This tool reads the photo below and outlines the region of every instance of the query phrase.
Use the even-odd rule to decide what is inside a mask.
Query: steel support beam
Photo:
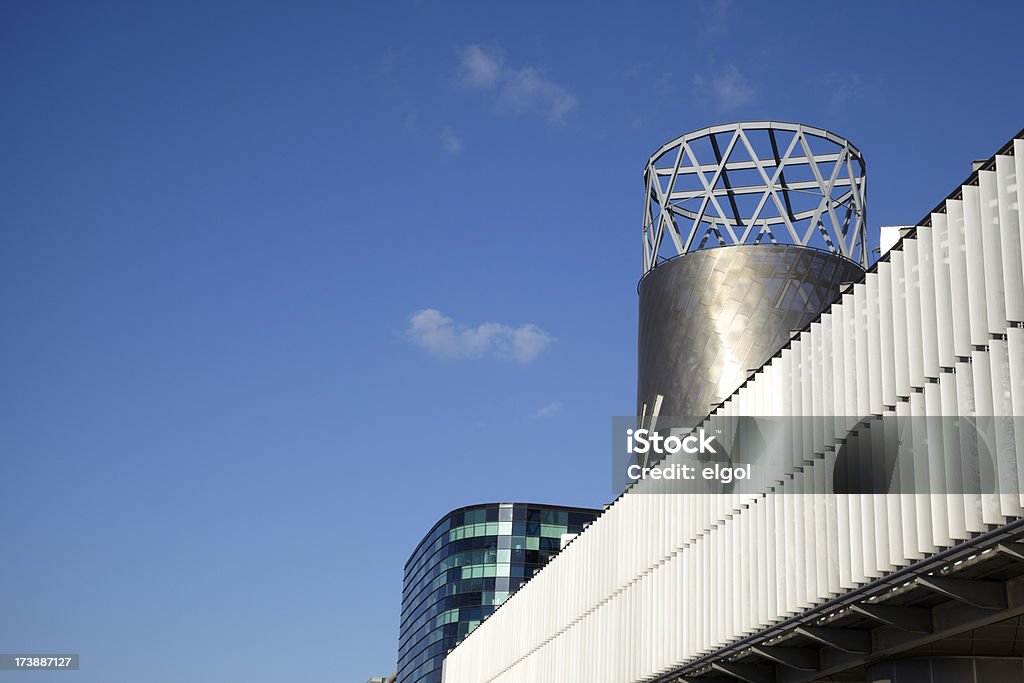
[[[931,610],[926,608],[895,606],[865,603],[851,605],[852,611],[874,619],[885,624],[907,631],[918,633],[929,633],[933,630]]]
[[[747,683],[775,683],[776,679],[774,666],[769,665],[740,663],[734,662],[719,662],[711,665],[713,669],[722,673],[733,676]]]
[[[1014,542],[1007,542],[1005,543],[1001,543],[995,546],[996,552],[1012,558],[1021,562],[1024,562],[1024,543]]]
[[[778,664],[794,669],[806,671],[816,671],[820,666],[817,648],[788,647],[760,645],[752,647],[752,651]]]
[[[930,633],[916,633],[888,625],[880,626],[870,632],[871,647],[869,653],[858,654],[847,652],[839,652],[826,648],[819,653],[822,667],[816,672],[796,671],[779,671],[777,678],[778,683],[809,683],[866,663],[870,657],[873,662],[883,657],[892,657],[902,652],[1018,616],[1024,615],[1024,575],[1003,583],[994,581],[1003,587],[1007,600],[1007,608],[999,610],[979,607],[955,599],[930,609],[933,629]],[[807,627],[797,627],[796,632],[801,633]]]
[[[917,584],[928,589],[946,596],[952,599],[985,609],[1005,609],[1008,605],[1006,590],[1006,584],[1002,582],[960,579],[941,577],[928,576],[917,578]]]
[[[847,629],[831,627],[813,626],[797,626],[795,632],[822,644],[846,652],[856,654],[866,654],[871,652],[871,640],[869,631],[857,629]]]

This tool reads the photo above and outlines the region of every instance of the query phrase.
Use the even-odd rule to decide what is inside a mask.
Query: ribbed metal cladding
[[[864,270],[853,261],[825,251],[800,246],[763,244],[727,246],[688,253],[663,263],[649,272],[640,282],[637,415],[651,414],[659,394],[663,397],[658,410],[659,415],[703,417],[727,397],[752,373],[788,342],[793,331],[804,328],[839,296],[842,283],[863,280]]]

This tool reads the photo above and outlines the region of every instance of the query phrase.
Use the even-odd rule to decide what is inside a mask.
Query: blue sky
[[[609,498],[608,439],[611,416],[632,412],[635,388],[636,283],[641,269],[642,167],[652,150],[685,131],[737,119],[795,120],[834,130],[859,146],[868,162],[869,225],[915,223],[969,172],[970,160],[989,156],[1024,124],[1024,53],[1004,28],[1024,21],[1020,3],[799,3],[786,8],[760,3],[197,3],[5,2],[0,8],[0,240],[0,535],[0,651],[79,651],[82,671],[51,676],[80,683],[134,681],[361,681],[394,668],[403,563],[423,533],[450,508],[483,501],[512,500],[599,506]]]

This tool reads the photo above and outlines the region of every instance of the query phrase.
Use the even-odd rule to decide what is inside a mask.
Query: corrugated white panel
[[[848,417],[844,428],[852,428],[854,424],[852,420],[861,415],[858,403],[859,386],[856,338],[856,306],[853,293],[847,293],[842,296],[841,302],[838,308],[843,321],[843,354],[845,401],[845,413]]]
[[[995,339],[990,342],[989,358],[991,363],[990,372],[992,391],[992,407],[990,415],[994,418],[987,423],[991,428],[995,449],[995,475],[998,482],[994,489],[999,491],[999,513],[1004,516],[1019,516],[1022,512],[1020,500],[1020,492],[1016,485],[1019,469],[1017,465],[1014,426],[1011,420],[1005,419],[1013,415],[1012,406],[1008,342],[1001,339]],[[1005,418],[996,421],[996,417]]]
[[[805,364],[810,370],[810,384],[812,389],[811,400],[806,413],[810,415],[824,415],[824,386],[825,380],[823,370],[823,335],[821,322],[815,322],[810,325],[809,342],[806,346]],[[812,423],[813,436],[812,441],[812,451],[816,458],[825,453],[826,439],[822,421],[815,419]]]
[[[1015,196],[1008,192],[1008,199],[1011,205],[1011,210],[1015,204],[1018,216],[1019,238],[1022,250],[1021,254],[1022,262],[1024,262],[1024,141],[1020,140],[1014,140],[1014,167],[1016,179],[1015,185],[1016,189]]]
[[[937,547],[948,547],[951,543],[947,495],[941,493],[948,491],[945,468],[942,422],[933,417],[942,415],[942,401],[940,383],[936,382],[927,384],[924,391],[925,404],[925,413],[932,418],[927,420],[925,426],[927,430],[928,451],[931,466],[929,470],[929,490],[937,493],[928,496],[931,505],[932,533],[931,542]]]
[[[904,269],[904,288],[906,299],[907,333],[906,340],[908,364],[909,383],[912,388],[919,389],[923,388],[925,382],[924,375],[924,363],[921,321],[922,321],[921,308],[920,269],[918,262],[919,253],[917,239],[904,239],[902,252],[905,256]]]
[[[835,382],[841,382],[842,378],[835,375],[833,363],[833,321],[831,312],[821,316],[820,342],[819,366],[817,366],[822,378],[822,395],[819,415],[835,415]],[[823,440],[826,446],[834,446],[834,422],[826,425],[823,419],[822,424],[825,432]]]
[[[935,315],[935,337],[938,348],[938,360],[941,367],[951,369],[955,362],[953,347],[953,324],[951,312],[951,280],[949,256],[950,245],[946,214],[931,213],[932,230],[933,270],[933,287]]]
[[[990,434],[986,422],[990,421],[993,414],[993,398],[990,354],[986,351],[975,351],[972,355],[972,371],[974,386],[974,397],[975,403],[974,412],[978,428],[970,440],[970,446],[979,464],[978,473],[983,491],[991,491],[995,489],[994,445],[984,438]],[[982,519],[985,524],[997,524],[1002,522],[997,495],[990,493],[983,493],[981,497],[982,501]]]
[[[946,463],[946,481],[951,482],[958,482],[963,480],[959,457],[960,448],[958,435],[952,428],[950,421],[941,422],[943,430],[943,439],[944,459]],[[947,495],[948,522],[951,539],[965,540],[970,537],[967,527],[967,519],[965,497],[955,492]],[[957,395],[957,377],[950,373],[944,373],[939,380],[941,409],[940,415],[951,416],[960,415],[960,410]],[[955,491],[951,486],[950,491]]]
[[[888,536],[889,550],[888,554],[889,562],[892,566],[899,566],[904,562],[907,555],[904,549],[904,542],[902,530],[902,524],[900,520],[902,513],[902,502],[899,495],[886,495],[887,520],[889,521]],[[884,414],[888,418],[883,425],[885,429],[892,430],[897,426],[895,420],[896,412],[894,408]]]
[[[906,342],[908,334],[907,325],[907,283],[905,275],[905,257],[902,251],[894,250],[890,252],[892,281],[893,331],[895,343],[894,354],[896,394],[898,398],[909,398],[910,392],[910,375],[909,350]]]
[[[874,523],[874,529],[873,534],[875,550],[875,560],[874,565],[878,575],[882,575],[895,567],[890,551],[891,520],[889,516],[888,499],[893,496],[882,494],[870,494]],[[875,435],[880,432],[877,428],[872,428],[872,439],[880,441]]]
[[[832,583],[829,576],[830,561],[829,556],[830,545],[828,541],[830,523],[827,499],[830,497],[825,494],[827,473],[824,459],[820,459],[812,466],[811,473],[814,479],[812,486],[813,491],[811,517],[814,523],[814,535],[807,546],[817,548],[818,552],[814,554],[816,561],[815,571],[817,579],[817,585],[814,591],[815,598],[819,602],[832,594]]]
[[[855,347],[854,363],[857,392],[856,397],[856,415],[861,416],[867,415],[871,412],[869,368],[869,352],[867,338],[867,287],[854,287],[853,298],[853,327]]]
[[[1024,323],[1024,270],[1020,220],[1018,205],[1019,197],[1017,193],[1017,176],[1013,157],[998,155],[996,159],[996,176],[998,211],[998,229],[1000,237],[1004,294],[1006,315],[1009,320]]]
[[[932,542],[933,525],[931,517],[931,496],[927,494],[929,475],[929,460],[925,446],[926,434],[923,429],[926,415],[924,393],[912,394],[910,402],[910,413],[913,418],[908,425],[913,452],[915,491],[913,496],[915,505],[914,514],[917,526],[916,532],[918,553],[922,558],[938,549]]]
[[[970,318],[970,334],[971,344],[977,346],[985,345],[989,339],[988,318],[989,305],[986,299],[985,254],[981,219],[980,192],[977,186],[964,185],[962,189],[964,226],[965,257],[967,277],[967,293],[970,304],[968,311]]]
[[[877,266],[879,306],[879,320],[880,372],[881,396],[883,405],[891,407],[896,404],[895,337],[893,311],[893,284],[891,262],[879,262]]]
[[[904,550],[904,554],[899,563],[903,565],[907,559],[921,559],[923,555],[919,549],[916,513],[917,506],[914,494],[910,493],[899,493],[900,508],[898,517],[899,523],[894,519],[890,520],[894,529],[899,528],[902,533],[902,542]],[[911,409],[909,396],[907,401],[901,401],[897,403],[896,412],[898,419],[897,425],[906,425],[910,424]],[[912,478],[907,471],[908,458],[905,445],[910,443],[909,439],[904,439],[899,450],[898,465],[902,479]]]
[[[918,256],[918,284],[920,315],[920,331],[918,335],[921,344],[923,371],[925,377],[933,380],[937,379],[940,371],[937,326],[935,271],[933,263],[934,250],[933,245],[934,233],[932,229],[927,227],[920,227],[917,234]]]
[[[818,600],[816,570],[817,564],[815,555],[804,552],[807,547],[814,547],[813,501],[807,475],[806,469],[796,474],[795,479],[794,495],[788,496],[795,501],[796,535],[797,551],[795,555],[797,562],[803,564],[802,583],[798,583],[798,606],[804,608],[812,606]]]
[[[965,358],[970,356],[972,350],[971,339],[971,328],[970,303],[968,299],[968,280],[966,258],[966,249],[964,229],[964,211],[963,202],[959,200],[946,200],[947,217],[948,251],[951,302],[950,313],[953,324],[953,353],[958,358]]]
[[[957,406],[959,412],[952,414],[957,415],[975,416],[975,406],[973,364],[966,362],[956,363],[955,371]],[[976,457],[972,457],[972,451],[976,450],[976,445],[962,432],[958,432],[957,459],[961,466],[960,474],[968,491],[976,490],[977,486],[968,486],[968,482],[972,482],[977,479]],[[965,526],[968,532],[978,533],[986,530],[983,520],[981,497],[975,493],[964,493],[964,508]]]
[[[1008,371],[1011,403],[1010,412],[1019,418],[1024,415],[1024,328],[1009,328],[1007,335],[1008,363]],[[1024,421],[1017,419],[1015,423],[1016,430],[1015,437],[1016,450],[1017,454],[1024,453]],[[1024,507],[1024,467],[1018,463],[1018,485],[1020,492],[1020,504]]]
[[[1000,227],[999,222],[1000,214],[998,204],[997,175],[995,171],[980,170],[978,174],[979,188],[980,233],[984,255],[984,268],[982,268],[985,284],[985,298],[988,330],[989,334],[998,334],[1003,332],[1007,326],[1003,271],[1003,264]]]

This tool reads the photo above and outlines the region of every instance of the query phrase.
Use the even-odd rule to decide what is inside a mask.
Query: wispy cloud
[[[490,357],[506,360],[513,360],[523,364],[531,363],[553,340],[551,335],[536,325],[529,324],[513,327],[504,324],[487,322],[474,327],[459,324],[436,309],[428,308],[416,312],[410,316],[405,335],[407,339],[436,356],[451,359]]]
[[[495,50],[472,43],[461,51],[460,58],[460,69],[459,82],[466,87],[491,92],[500,111],[516,115],[531,114],[541,115],[552,121],[560,121],[578,105],[577,96],[568,88],[549,79],[541,68],[530,66],[515,68],[506,67],[502,56]]]
[[[469,87],[478,88],[492,88],[497,86],[502,74],[503,60],[495,51],[486,49],[478,44],[471,44],[462,51],[460,61],[462,70],[460,79],[461,83]]]
[[[561,412],[563,406],[561,402],[556,401],[547,404],[535,412],[531,417],[532,419],[539,420],[543,420],[551,418]]]
[[[513,113],[545,112],[550,120],[560,120],[577,105],[577,99],[573,93],[545,78],[539,70],[528,67],[512,73],[499,90],[499,106]]]
[[[755,90],[735,65],[729,64],[722,71],[707,78],[699,74],[694,79],[699,97],[719,113],[723,113],[740,107],[750,102],[756,94]]]
[[[450,129],[445,129],[441,135],[441,144],[444,151],[452,155],[457,155],[463,150],[463,144],[460,138]]]
[[[835,115],[846,114],[850,103],[864,97],[865,83],[858,73],[848,73],[830,72],[811,81],[815,88],[823,92],[831,92],[829,100],[830,108]]]

